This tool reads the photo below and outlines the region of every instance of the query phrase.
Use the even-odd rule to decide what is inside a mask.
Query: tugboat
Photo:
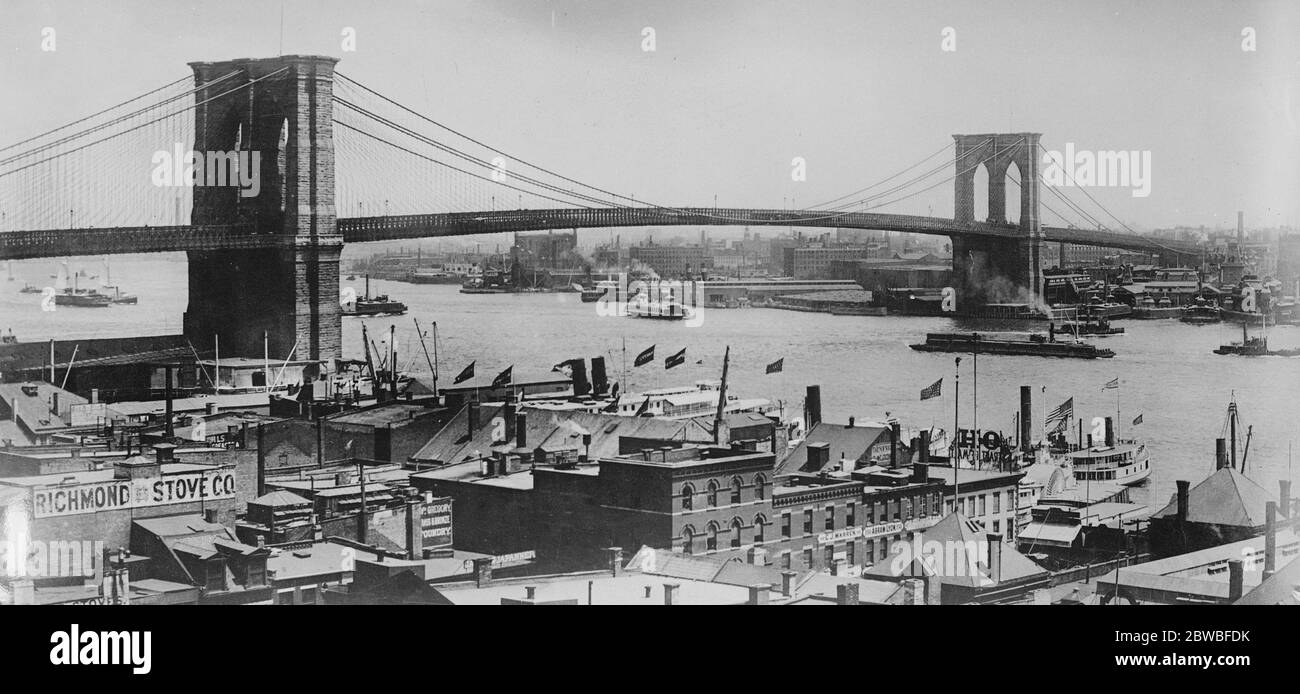
[[[364,297],[359,297],[353,303],[343,305],[343,315],[348,316],[403,315],[407,310],[407,306],[402,302],[390,299],[389,295],[382,295],[370,296],[369,275],[366,275],[365,293]]]
[[[1247,336],[1247,325],[1242,323],[1242,342],[1222,345],[1213,352],[1222,355],[1253,356],[1282,356],[1287,357],[1300,356],[1300,348],[1273,350],[1268,349],[1267,336],[1251,337]]]
[[[1200,325],[1217,323],[1222,320],[1219,307],[1206,301],[1203,297],[1198,297],[1194,303],[1185,307],[1183,315],[1180,320],[1185,323]]]
[[[1082,320],[1064,321],[1062,326],[1065,331],[1076,335],[1113,335],[1126,333],[1124,327],[1113,327],[1108,319],[1104,317],[1087,315]]]

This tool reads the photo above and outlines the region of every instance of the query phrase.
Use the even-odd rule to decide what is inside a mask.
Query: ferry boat
[[[407,307],[404,303],[392,299],[387,295],[378,295],[371,297],[369,293],[369,275],[366,275],[365,296],[357,298],[353,303],[343,305],[342,315],[349,316],[401,315],[407,312]]]
[[[967,333],[927,333],[925,343],[909,345],[913,350],[933,352],[953,352],[989,354],[1081,358],[1112,358],[1115,353],[1111,350],[1097,347],[1091,344],[1080,342],[1060,342],[1041,334],[1029,334],[1028,339],[1018,338],[1013,340],[1011,335],[1004,333],[981,334]]]
[[[92,291],[76,291],[69,289],[61,293],[55,293],[54,298],[56,306],[89,307],[107,307],[111,305],[111,297]]]
[[[1075,479],[1082,481],[1109,482],[1130,486],[1137,484],[1149,477],[1151,472],[1149,456],[1143,444],[1132,441],[1120,441],[1110,445],[1101,445],[1069,452],[1064,455],[1071,463]]]
[[[1289,357],[1300,356],[1300,348],[1269,350],[1267,336],[1248,337],[1246,323],[1242,323],[1242,342],[1223,345],[1214,350],[1214,354],[1225,355],[1248,356],[1280,356]]]
[[[1198,297],[1195,302],[1185,307],[1180,320],[1185,323],[1201,325],[1217,323],[1222,320],[1219,307],[1207,301],[1202,297]]]
[[[632,317],[665,320],[681,320],[692,317],[694,313],[693,309],[684,305],[674,297],[670,296],[657,302],[651,300],[646,294],[641,293],[631,299],[627,305],[627,315]]]

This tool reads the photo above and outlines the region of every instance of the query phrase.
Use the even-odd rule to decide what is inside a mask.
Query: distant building
[[[679,277],[687,275],[697,275],[713,267],[712,255],[708,247],[700,245],[688,245],[674,246],[650,244],[632,247],[629,252],[630,259],[635,262],[644,263],[661,276],[670,277]]]

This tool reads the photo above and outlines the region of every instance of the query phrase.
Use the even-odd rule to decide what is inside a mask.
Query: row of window
[[[735,504],[742,503],[744,483],[741,477],[737,475],[732,477],[729,487],[729,504]],[[687,483],[682,486],[679,496],[682,510],[693,510],[696,491],[692,484]],[[706,489],[706,498],[708,507],[718,507],[718,495],[721,487],[716,480],[709,480]],[[766,477],[760,473],[753,478],[754,496],[755,500],[762,500],[766,498]]]
[[[864,525],[888,522],[897,522],[927,517],[932,513],[939,513],[939,494],[936,492],[873,503],[864,504]],[[826,505],[823,515],[823,520],[820,530],[833,531],[837,529],[836,518],[836,505]],[[845,506],[843,527],[854,527],[858,522],[858,504],[851,502]],[[814,520],[814,509],[809,508],[802,511],[802,533],[808,536],[816,531]],[[782,538],[792,537],[792,517],[790,512],[782,514],[781,525]]]
[[[741,518],[735,516],[729,526],[728,539],[730,548],[739,548],[744,544],[743,533],[746,527]],[[718,543],[721,528],[717,522],[710,521],[704,531],[704,550],[713,552],[719,548]],[[683,528],[681,535],[683,551],[687,555],[694,554],[697,531],[693,526],[688,525]],[[764,515],[760,514],[754,518],[753,525],[752,543],[759,544],[765,541],[765,527],[768,522]]]
[[[959,511],[969,518],[983,516],[989,513],[996,514],[1002,513],[1003,505],[1003,494],[998,492],[966,496],[959,500]],[[1013,491],[1007,490],[1005,494],[1005,507],[1009,511],[1015,508]],[[948,508],[952,511],[952,504],[949,500]]]

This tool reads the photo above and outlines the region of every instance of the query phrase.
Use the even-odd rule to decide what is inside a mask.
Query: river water
[[[625,391],[719,379],[725,346],[731,346],[730,393],[784,401],[797,412],[808,384],[821,385],[824,420],[840,422],[855,416],[860,423],[896,415],[908,427],[953,427],[953,355],[913,351],[907,344],[923,340],[925,333],[958,329],[999,330],[1046,326],[984,321],[965,323],[948,318],[837,316],[770,309],[705,309],[701,325],[598,315],[597,308],[568,293],[464,295],[453,285],[415,285],[375,280],[371,293],[387,293],[410,306],[405,317],[344,318],[345,357],[362,356],[361,321],[379,346],[395,325],[400,363],[418,377],[430,373],[415,333],[412,317],[426,330],[437,321],[439,370],[444,385],[469,362],[476,361],[480,377],[514,365],[516,377],[545,374],[556,363],[575,357],[605,356],[612,381],[622,379],[624,342],[629,373]],[[1175,479],[1200,480],[1214,469],[1214,439],[1224,433],[1226,405],[1235,392],[1244,426],[1253,426],[1246,474],[1274,493],[1279,479],[1290,477],[1288,446],[1300,438],[1300,358],[1242,358],[1212,354],[1217,345],[1241,338],[1239,325],[1192,326],[1176,321],[1119,321],[1126,335],[1090,339],[1117,352],[1113,359],[1083,360],[987,355],[978,360],[978,426],[1011,433],[1021,385],[1032,386],[1036,436],[1046,412],[1073,395],[1076,417],[1116,416],[1116,391],[1101,386],[1119,376],[1119,434],[1147,442],[1155,472],[1133,499],[1162,506],[1173,492]],[[49,260],[13,263],[14,282],[0,274],[0,331],[12,328],[22,341],[177,333],[186,304],[186,264],[181,254],[113,257],[112,280],[140,297],[139,305],[94,309],[61,307],[52,312],[40,310],[40,294],[18,294],[24,282],[45,287],[58,266]],[[961,363],[961,424],[973,425],[975,382],[970,354]],[[1270,345],[1300,347],[1300,326],[1270,327]],[[102,258],[70,259],[70,269],[103,274]],[[656,344],[656,363],[639,368],[630,366],[636,353]],[[920,402],[919,390],[944,377],[943,397]],[[685,347],[686,364],[665,372],[662,360]],[[764,365],[784,357],[784,372],[765,376]],[[361,279],[343,283],[363,291]],[[1143,424],[1130,424],[1141,413]]]

